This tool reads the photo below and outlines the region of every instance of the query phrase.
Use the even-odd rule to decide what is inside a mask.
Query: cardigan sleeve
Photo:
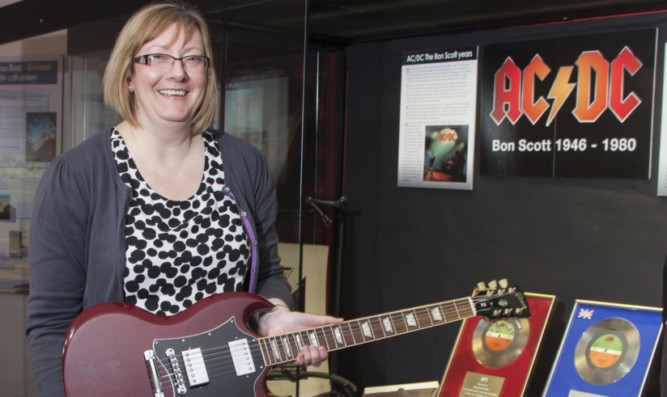
[[[50,166],[42,177],[34,199],[29,244],[29,258],[30,288],[26,329],[32,365],[42,396],[64,396],[64,389],[62,375],[62,352],[65,335],[70,324],[82,308],[82,297],[84,292],[86,272],[84,268],[86,219],[87,213],[85,195],[63,158],[59,156]]]
[[[250,292],[256,293],[265,298],[278,298],[284,301],[293,309],[293,301],[291,293],[291,288],[284,275],[284,268],[278,255],[278,236],[275,226],[278,209],[275,186],[270,169],[264,156],[250,144],[223,132],[213,131],[218,137],[223,155],[223,166],[225,170],[225,175],[237,197],[242,208],[249,211],[253,223],[259,255],[259,262],[256,285]]]
[[[258,168],[258,176],[255,182],[256,202],[255,224],[258,237],[258,245],[260,261],[257,293],[267,298],[279,298],[284,301],[293,309],[293,303],[290,286],[284,274],[284,268],[281,264],[281,260],[278,254],[278,235],[275,228],[275,224],[278,208],[274,183],[268,166],[262,156],[261,159],[262,166]]]

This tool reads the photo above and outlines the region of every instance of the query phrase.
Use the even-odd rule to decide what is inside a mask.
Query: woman
[[[27,330],[33,367],[43,395],[63,395],[61,364],[63,341],[69,325],[80,312],[98,303],[125,301],[159,315],[171,315],[183,311],[196,302],[214,294],[240,290],[258,293],[276,305],[259,320],[260,333],[270,335],[338,322],[337,318],[292,312],[290,291],[277,255],[277,237],[274,226],[277,207],[271,175],[262,156],[247,143],[220,132],[209,130],[216,107],[216,79],[210,63],[212,52],[207,27],[200,14],[185,6],[168,3],[146,6],[129,19],[118,38],[104,76],[104,100],[123,117],[123,122],[56,158],[44,175],[35,198],[30,241],[31,286]],[[328,357],[323,347],[305,346],[294,363],[316,366]]]

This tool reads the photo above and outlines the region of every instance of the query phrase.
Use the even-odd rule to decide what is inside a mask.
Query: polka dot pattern
[[[124,183],[132,189],[132,195],[126,216],[126,267],[124,277],[125,301],[159,315],[173,315],[187,308],[197,301],[213,294],[244,289],[243,285],[250,258],[250,246],[237,203],[230,195],[224,193],[224,174],[221,155],[216,141],[210,133],[203,133],[206,148],[204,174],[198,192],[189,199],[181,201],[169,200],[154,192],[141,176],[118,131],[113,131],[111,143],[120,176]]]

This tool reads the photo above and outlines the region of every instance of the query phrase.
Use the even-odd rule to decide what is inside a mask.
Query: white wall
[[[62,55],[67,53],[67,30],[59,31],[35,37],[28,39],[0,45],[0,56],[7,57]]]

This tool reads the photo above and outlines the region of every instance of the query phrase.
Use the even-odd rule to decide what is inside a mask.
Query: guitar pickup
[[[186,375],[187,375],[190,387],[198,386],[209,383],[209,379],[202,353],[200,348],[196,348],[194,349],[186,350],[182,352],[183,361],[185,368]]]
[[[241,376],[256,372],[249,344],[246,339],[241,339],[239,340],[235,340],[228,343],[237,376]]]

